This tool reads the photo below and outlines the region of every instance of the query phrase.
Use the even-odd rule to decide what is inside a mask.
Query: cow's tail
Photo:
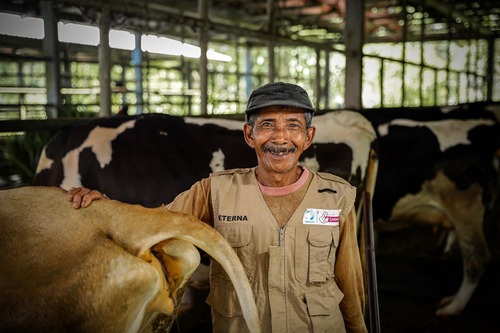
[[[112,205],[111,209],[115,212],[113,216],[117,218],[109,230],[113,230],[113,240],[126,243],[122,245],[130,246],[129,250],[139,256],[159,244],[170,239],[180,239],[188,242],[207,252],[211,257],[220,263],[232,281],[247,324],[250,332],[261,332],[257,311],[251,288],[244,269],[234,250],[220,234],[212,227],[189,215],[169,211],[165,208],[148,209],[140,206],[123,204],[113,201],[102,201],[94,204]]]

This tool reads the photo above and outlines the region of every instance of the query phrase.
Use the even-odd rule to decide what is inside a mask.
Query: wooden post
[[[365,279],[367,286],[367,298],[368,302],[367,321],[367,328],[370,333],[379,333],[381,329],[380,324],[379,307],[376,268],[374,233],[370,192],[364,191],[362,196],[364,232],[365,256],[365,262],[366,266],[365,273]]]

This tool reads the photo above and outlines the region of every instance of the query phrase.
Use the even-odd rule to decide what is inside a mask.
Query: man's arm
[[[344,319],[347,332],[363,333],[368,331],[364,320],[365,298],[363,275],[359,251],[356,234],[356,218],[354,208],[352,208],[340,230],[340,239],[335,268],[335,279],[339,287],[344,294],[344,298],[341,302],[340,306]]]
[[[172,211],[185,213],[192,215],[205,222],[213,226],[213,213],[211,203],[210,178],[205,178],[192,185],[190,189],[178,195],[171,203],[166,206],[166,208]]]
[[[107,200],[108,198],[100,192],[96,190],[92,190],[84,187],[78,187],[72,188],[67,192],[67,201],[71,203],[73,208],[78,209],[82,207],[85,208],[90,205],[92,201],[97,200]]]
[[[209,177],[197,182],[188,190],[178,195],[171,203],[166,206],[167,209],[192,215],[208,223],[212,221],[212,215],[210,201],[210,181]],[[76,209],[88,207],[93,200],[108,200],[110,199],[97,190],[93,190],[83,187],[78,187],[72,188],[67,192],[67,201],[72,203],[72,207]]]

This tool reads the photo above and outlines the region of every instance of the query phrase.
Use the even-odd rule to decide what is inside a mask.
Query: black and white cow
[[[497,195],[499,182],[498,157],[500,146],[500,128],[495,118],[488,112],[457,109],[445,112],[435,109],[421,110],[373,110],[363,113],[371,122],[377,130],[379,149],[379,169],[373,202],[373,212],[376,225],[382,221],[391,223],[400,222],[406,224],[418,222],[438,225],[454,231],[459,244],[463,260],[464,273],[462,283],[457,293],[442,300],[441,306],[437,311],[437,315],[450,315],[459,313],[465,307],[476,287],[490,257],[490,252],[485,238],[484,229],[485,218],[492,209]],[[489,216],[498,221],[500,217]]]
[[[139,204],[148,207],[155,207],[171,201],[178,194],[187,189],[196,181],[213,172],[231,168],[256,166],[255,152],[245,143],[243,136],[243,122],[236,120],[190,117],[183,118],[161,114],[146,114],[141,116],[105,118],[78,124],[63,129],[50,141],[43,151],[38,164],[34,185],[58,186],[65,189],[81,186],[99,190],[109,197],[123,202]],[[301,163],[313,170],[335,173],[362,189],[376,135],[372,125],[362,116],[352,111],[340,111],[316,116],[313,122],[317,129],[314,144],[301,156]]]

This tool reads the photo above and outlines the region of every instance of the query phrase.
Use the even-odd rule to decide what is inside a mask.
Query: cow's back
[[[128,310],[117,304],[123,301],[123,290],[129,290],[131,299],[148,287],[148,280],[158,278],[152,270],[145,262],[125,251],[99,230],[91,220],[82,220],[66,200],[63,191],[43,191],[44,196],[37,196],[39,191],[28,188],[0,192],[0,277],[0,304],[2,311],[0,318],[0,332],[55,332],[70,328],[74,332],[122,332],[131,326],[131,316],[126,315]]]
[[[67,189],[71,187],[83,186],[101,191],[109,197],[127,203],[135,203],[150,207],[156,207],[170,202],[181,192],[188,189],[194,182],[208,176],[212,172],[233,168],[252,167],[257,163],[255,153],[245,142],[243,134],[243,121],[191,117],[185,118],[159,114],[147,114],[139,116],[98,119],[66,127],[51,140],[41,156],[34,185],[57,186]],[[313,145],[301,156],[301,163],[315,171],[330,172],[347,180],[361,191],[370,159],[369,152],[376,137],[374,129],[362,115],[348,110],[315,116],[314,123],[318,130]]]
[[[157,207],[173,200],[177,194],[187,189],[196,181],[209,175],[219,158],[218,154],[225,154],[221,168],[255,165],[255,154],[245,143],[239,131],[227,130],[211,124],[199,125],[186,123],[181,117],[154,114],[130,117],[118,117],[85,122],[64,128],[49,142],[41,157],[33,185],[42,186],[59,186],[65,189],[79,186],[83,186],[101,191],[109,197],[127,203],[137,203],[147,207]]]

